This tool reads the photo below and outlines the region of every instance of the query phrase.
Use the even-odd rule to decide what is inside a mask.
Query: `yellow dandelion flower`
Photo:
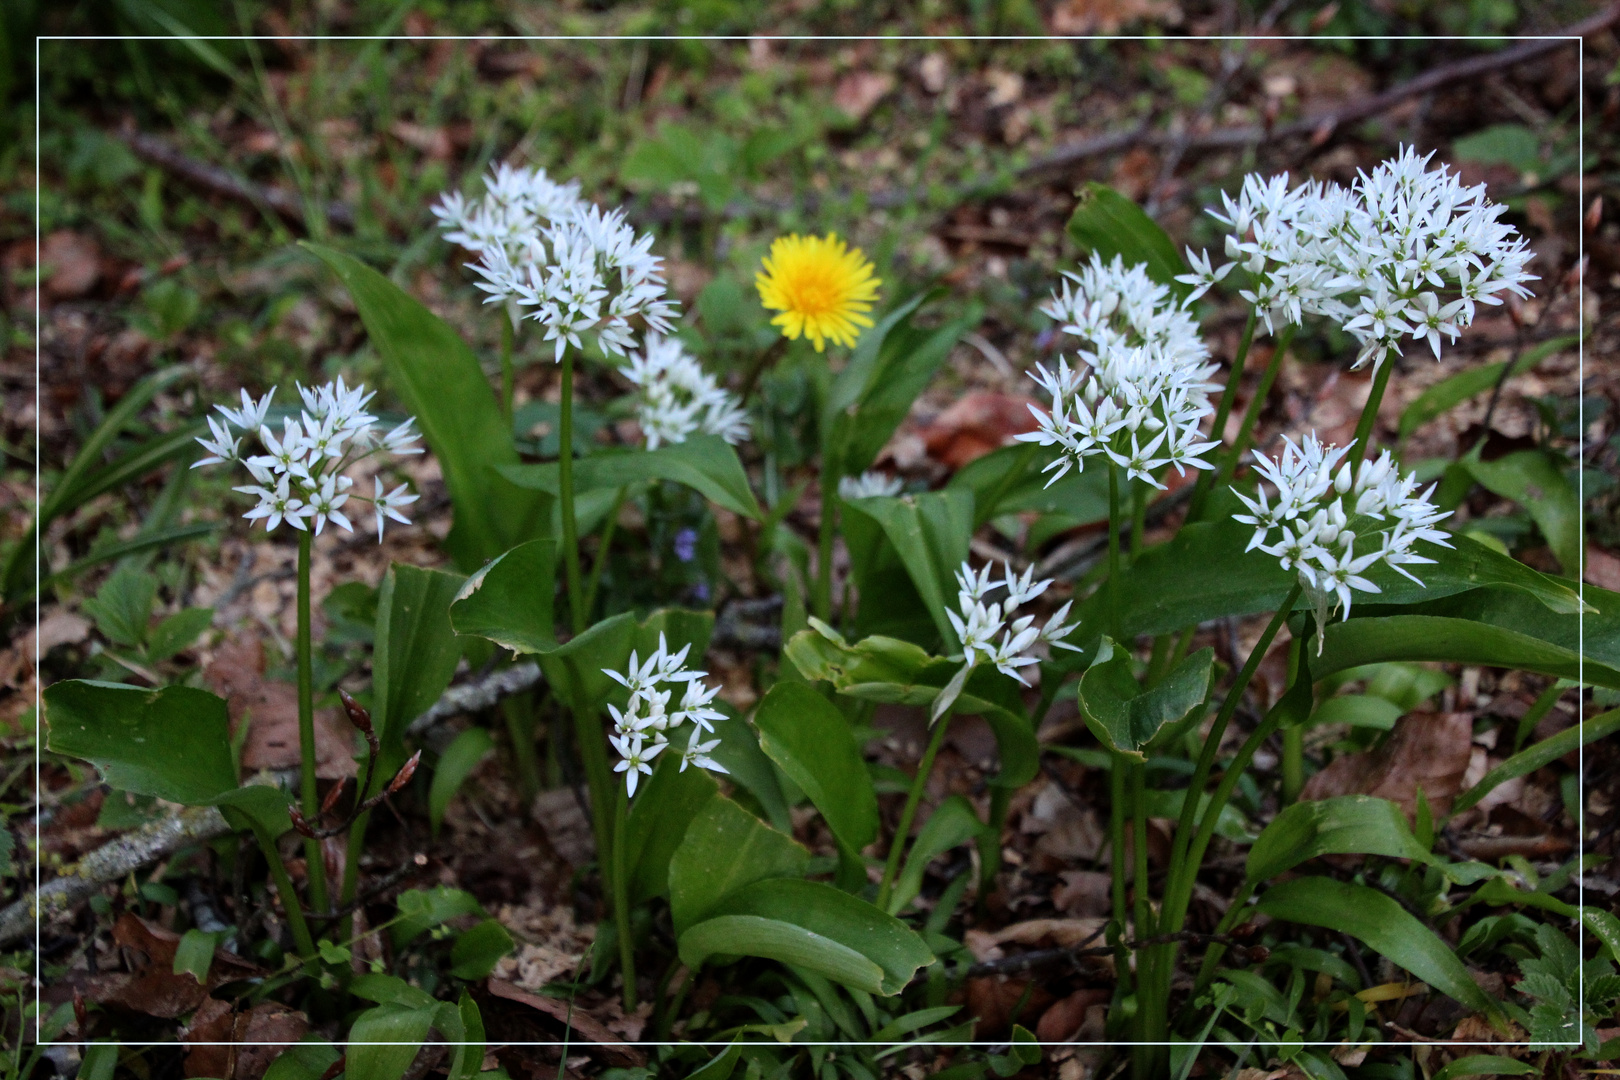
[[[871,310],[881,280],[873,276],[874,268],[859,249],[849,249],[834,233],[823,237],[792,235],[776,238],[755,279],[763,307],[782,312],[771,320],[791,339],[808,336],[817,352],[824,351],[826,340],[853,348],[862,328],[874,325],[865,313]]]

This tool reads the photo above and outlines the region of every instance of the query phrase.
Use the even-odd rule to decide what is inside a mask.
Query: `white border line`
[[[42,110],[40,44],[45,41],[472,41],[601,42],[646,41],[920,42],[955,41],[1150,41],[1162,44],[1207,41],[1286,41],[1300,44],[1325,41],[1574,41],[1577,47],[1577,286],[1575,291],[1578,345],[1577,402],[1585,385],[1585,278],[1584,37],[1564,34],[1530,35],[1209,35],[1181,38],[1145,35],[968,35],[945,37],[926,35],[748,35],[37,35],[35,51],[35,197],[36,435],[34,475],[36,510],[40,504],[42,454],[42,375],[41,178],[43,169],[40,148]],[[35,528],[36,611],[35,616],[35,897],[41,888],[43,861],[39,841],[42,803],[39,798],[43,732],[42,684],[39,678],[40,573],[43,533]],[[87,1041],[39,1041],[44,1019],[40,951],[42,926],[36,901],[34,968],[36,1046],[94,1046]],[[1424,1043],[1377,1042],[1372,1047],[1421,1046],[1524,1048],[1534,1045],[1581,1047],[1583,1042],[1535,1044],[1524,1042],[1471,1042],[1440,1040]],[[1585,844],[1585,741],[1578,745],[1577,867]],[[168,1048],[211,1046],[297,1046],[301,1042],[120,1042],[119,1047]],[[1576,591],[1582,602],[1577,624],[1578,681],[1584,685],[1584,576],[1577,567]],[[1186,1046],[1183,1042],[1037,1042],[1041,1046],[1099,1047]],[[1575,921],[1579,962],[1578,1015],[1584,1016],[1585,923],[1578,915]],[[1577,457],[1580,558],[1585,556],[1584,459]],[[488,1043],[483,1046],[592,1047],[603,1045],[572,1040]],[[625,1044],[633,1047],[694,1046],[725,1048],[733,1042],[683,1041],[640,1041]],[[793,1042],[779,1045],[798,1047],[896,1046],[900,1043],[853,1041],[831,1042]],[[1008,1047],[1008,1041],[923,1042],[919,1047]],[[349,1045],[383,1046],[474,1045],[465,1043],[379,1042]],[[1584,872],[1576,872],[1577,909],[1584,907]],[[1585,721],[1585,700],[1577,686],[1577,726]],[[1309,1041],[1290,1045],[1335,1048],[1346,1042]]]

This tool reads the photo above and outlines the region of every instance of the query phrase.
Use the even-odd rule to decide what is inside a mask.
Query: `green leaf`
[[[412,889],[403,891],[396,900],[401,918],[390,929],[390,938],[396,951],[403,948],[423,932],[459,917],[468,916],[484,917],[486,913],[470,893],[445,886],[437,886],[431,889]]]
[[[1460,1080],[1460,1078],[1477,1076],[1524,1075],[1534,1074],[1539,1069],[1531,1063],[1497,1055],[1470,1055],[1453,1060],[1434,1074],[1433,1080]]]
[[[349,1032],[344,1073],[346,1080],[400,1080],[415,1059],[432,1026],[438,1010],[436,1004],[411,1008],[394,1005],[381,1005],[363,1012],[354,1020]]]
[[[718,793],[718,784],[707,770],[694,767],[682,769],[679,755],[672,752],[661,756],[631,807],[626,824],[625,838],[631,905],[638,905],[654,897],[668,895],[671,859],[683,840],[692,821]]]
[[[19,603],[72,580],[93,567],[156,549],[173,549],[182,543],[211,534],[221,527],[219,522],[202,522],[147,532],[144,530],[129,540],[111,544],[96,549],[86,556],[71,563],[60,570],[42,577],[36,586],[32,579],[24,582],[20,592],[7,594],[16,598]],[[30,551],[33,543],[28,540]]]
[[[193,928],[184,933],[176,947],[172,970],[175,975],[191,974],[199,984],[206,982],[218,942],[223,936],[222,932],[211,932]]]
[[[1026,443],[997,449],[959,468],[949,481],[947,488],[968,488],[974,493],[975,529],[997,516],[1033,512],[1061,520],[1064,530],[1106,520],[1108,511],[1107,470],[1100,468],[1068,472],[1054,482],[1043,468],[1057,457],[1052,449]]]
[[[1453,157],[1460,161],[1508,165],[1522,173],[1537,171],[1541,166],[1540,143],[1535,132],[1523,124],[1508,123],[1492,125],[1454,140],[1452,146]]]
[[[1453,804],[1452,815],[1458,814],[1478,803],[1481,798],[1508,780],[1523,776],[1553,762],[1582,746],[1620,731],[1620,708],[1587,718],[1584,722],[1531,746],[1507,759],[1491,770],[1477,783],[1458,797]]]
[[[119,1044],[110,1042],[98,1042],[87,1045],[83,1052],[80,1066],[77,1075],[77,1080],[113,1080],[119,1056]]]
[[[444,545],[458,565],[471,570],[520,541],[543,535],[550,518],[549,507],[541,496],[514,487],[497,475],[498,466],[519,462],[509,431],[476,356],[451,327],[385,277],[346,253],[305,241],[303,245],[331,268],[349,290],[372,342],[386,364],[391,385],[405,403],[440,464],[454,509],[454,525]]]
[[[809,969],[843,985],[888,997],[905,989],[918,969],[933,962],[935,956],[922,939],[906,925],[867,902],[823,883],[784,878],[765,879],[728,895],[708,918],[678,936],[681,960],[694,969],[714,954],[763,956]]]
[[[730,716],[714,722],[714,733],[720,740],[720,744],[710,755],[726,769],[729,780],[743,788],[757,800],[768,821],[780,831],[790,833],[792,828],[788,805],[779,782],[776,768],[760,748],[758,734],[741,717]]]
[[[1417,842],[1400,807],[1388,800],[1364,795],[1347,795],[1317,801],[1299,802],[1285,808],[1262,832],[1250,850],[1247,862],[1247,878],[1252,885],[1280,875],[1309,859],[1326,854],[1370,854],[1429,863],[1436,861],[1427,849]]]
[[[1326,724],[1340,724],[1384,730],[1391,730],[1396,720],[1407,711],[1396,704],[1382,697],[1370,695],[1345,695],[1326,698],[1311,713],[1308,723],[1312,726]]]
[[[149,633],[145,659],[154,663],[169,659],[192,644],[211,624],[214,613],[213,608],[187,608],[160,621]]]
[[[844,505],[875,520],[898,552],[948,651],[961,647],[945,612],[956,591],[955,574],[968,556],[973,526],[973,499],[970,490],[948,489],[942,491],[894,497],[878,496],[848,501]]]
[[[1436,989],[1499,1025],[1504,1022],[1499,1004],[1480,989],[1447,944],[1394,899],[1369,887],[1318,877],[1302,877],[1275,885],[1261,897],[1257,909],[1273,918],[1348,933]]]
[[[120,684],[70,679],[48,687],[43,694],[47,749],[94,763],[111,787],[190,806],[212,805],[237,787],[225,700],[204,690],[181,686],[150,690]]]
[[[450,622],[449,609],[464,580],[458,575],[397,563],[391,567],[379,590],[373,659],[373,723],[382,747],[382,766],[373,777],[373,793],[389,780],[404,758],[403,739],[407,725],[434,704],[449,685],[463,651]]]
[[[445,811],[461,785],[483,758],[494,750],[496,744],[486,728],[472,727],[461,732],[440,755],[434,771],[429,793],[429,812],[432,835],[437,838]]]
[[[1110,749],[1138,761],[1146,761],[1145,749],[1151,744],[1173,740],[1184,727],[1200,718],[1213,678],[1214,651],[1206,647],[1186,658],[1150,690],[1144,691],[1136,679],[1130,654],[1105,636],[1098,648],[1095,661],[1082,677],[1077,690],[1080,709],[1092,733]]]
[[[1578,495],[1565,477],[1561,468],[1547,452],[1540,450],[1522,450],[1488,462],[1471,453],[1457,462],[1492,493],[1519,503],[1529,512],[1567,576],[1579,577],[1581,565],[1581,518]]]
[[[484,979],[492,972],[499,961],[513,951],[515,943],[506,928],[496,919],[489,918],[460,934],[452,946],[450,975],[473,981]]]
[[[502,554],[469,577],[452,602],[450,616],[456,634],[482,636],[513,652],[529,654],[556,648],[554,609],[556,589],[556,541],[547,538],[524,543]]]
[[[1156,282],[1168,286],[1178,300],[1189,294],[1190,287],[1174,279],[1187,271],[1183,258],[1168,234],[1135,203],[1107,185],[1091,180],[1080,191],[1078,204],[1066,227],[1069,237],[1082,251],[1108,261],[1118,255],[1126,268],[1145,263],[1147,274]]]
[[[760,747],[805,794],[818,809],[840,845],[849,852],[857,853],[877,838],[879,822],[876,795],[868,770],[848,720],[838,709],[806,684],[788,681],[775,684],[765,696],[753,718],[760,733]]]
[[[115,644],[135,649],[145,641],[150,613],[156,597],[157,581],[154,576],[129,566],[123,566],[114,571],[100,587],[94,598],[84,602],[82,609],[95,621],[98,631]]]
[[[808,863],[809,853],[790,837],[770,827],[731,800],[716,794],[705,808],[696,815],[670,861],[669,874],[671,913],[677,937],[713,912],[727,895],[764,878],[802,876]]]
[[[305,1040],[285,1048],[269,1066],[262,1080],[319,1080],[339,1057],[338,1051],[330,1044],[319,1040],[313,1036],[306,1035]]]
[[[396,976],[378,973],[368,973],[353,977],[347,989],[356,996],[380,1004],[390,1004],[410,1008],[433,1006],[436,1002],[432,995]]]
[[[741,1044],[734,1042],[727,1046],[713,1058],[688,1076],[686,1080],[729,1080],[733,1073],[741,1051]]]
[[[484,1058],[485,1027],[478,1006],[464,989],[454,1006],[447,1002],[440,1005],[436,1024],[449,1041],[456,1042],[446,1080],[472,1080],[480,1074]]]
[[[684,484],[726,510],[757,520],[763,516],[734,448],[717,435],[695,435],[681,443],[662,446],[655,450],[601,451],[575,461],[573,479],[576,495],[590,491],[610,490],[650,480],[663,480]],[[553,463],[500,466],[502,474],[519,487],[560,495],[559,465]]]
[[[944,687],[961,671],[961,663],[935,657],[910,642],[879,636],[868,637],[852,646],[823,624],[819,628],[800,632],[789,641],[784,653],[807,679],[829,681],[837,692],[862,700],[932,708]],[[990,782],[996,786],[1018,787],[1033,779],[1039,767],[1039,748],[1032,723],[1025,712],[1017,683],[987,664],[974,668],[953,705],[957,713],[983,716],[992,728],[1001,758],[1002,769]]]
[[[1421,426],[1464,401],[1495,386],[1509,366],[1508,360],[1495,363],[1470,367],[1432,385],[1409,404],[1401,414],[1397,437],[1403,442]],[[1512,376],[1530,371],[1546,357],[1576,344],[1580,338],[1572,334],[1548,340],[1525,352],[1512,366]]]
[[[893,331],[912,316],[933,294],[924,292],[914,295],[888,311],[861,335],[847,362],[828,388],[820,416],[820,442],[823,453],[825,471],[832,475],[844,475],[844,445],[847,441],[851,418],[859,412],[860,404],[876,385],[884,365],[884,346]]]
[[[991,834],[991,828],[980,821],[972,805],[962,795],[952,795],[938,805],[923,826],[906,857],[903,869],[896,880],[888,908],[890,915],[899,915],[921,891],[922,881],[928,865],[935,857],[958,846]],[[883,1041],[874,1036],[874,1041]]]

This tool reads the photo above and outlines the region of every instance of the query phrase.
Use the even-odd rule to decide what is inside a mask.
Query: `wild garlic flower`
[[[486,196],[470,202],[459,192],[447,194],[432,208],[449,240],[479,255],[471,267],[484,279],[477,286],[489,294],[486,303],[504,303],[516,322],[519,312],[546,327],[544,340],[555,341],[555,358],[559,363],[567,346],[581,347],[583,335],[593,335],[606,353],[624,357],[634,346],[633,319],[640,319],[648,329],[667,334],[676,303],[667,297],[659,258],[650,254],[652,235],[638,235],[620,210],[604,212],[580,197],[577,182],[559,186],[540,169],[522,170],[502,165],[486,181]]]
[[[1400,355],[1402,338],[1427,342],[1438,360],[1442,334],[1454,341],[1474,319],[1478,305],[1500,305],[1507,294],[1530,296],[1526,283],[1537,279],[1524,271],[1533,253],[1513,227],[1498,220],[1507,207],[1488,201],[1484,184],[1468,188],[1443,164],[1429,170],[1430,156],[1407,147],[1347,187],[1311,181],[1290,189],[1287,177],[1247,176],[1237,199],[1223,195],[1224,211],[1208,211],[1230,229],[1224,245],[1233,262],[1213,271],[1207,257],[1189,255],[1195,271],[1178,279],[1193,285],[1195,298],[1239,264],[1248,272],[1250,285],[1239,294],[1256,306],[1269,331],[1279,322],[1298,324],[1305,313],[1331,317],[1361,342],[1355,366],[1380,365],[1391,355]]]
[[[1315,606],[1318,628],[1325,627],[1337,606],[1349,617],[1352,590],[1377,594],[1381,589],[1362,574],[1380,562],[1416,583],[1424,584],[1403,567],[1436,561],[1412,550],[1419,540],[1452,547],[1447,533],[1434,526],[1450,515],[1428,501],[1434,486],[1419,492],[1414,473],[1402,477],[1388,449],[1375,460],[1365,462],[1353,480],[1350,462],[1344,460],[1349,448],[1325,446],[1312,433],[1298,445],[1288,438],[1278,459],[1255,454],[1255,470],[1277,491],[1273,501],[1262,487],[1252,499],[1234,490],[1249,512],[1234,519],[1256,529],[1246,550],[1259,550],[1278,559],[1284,570],[1295,571],[1306,595]]]
[[[1109,263],[1095,256],[1079,273],[1066,273],[1063,287],[1041,310],[1059,321],[1063,330],[1086,341],[1074,369],[1061,357],[1054,373],[1041,364],[1031,376],[1053,399],[1049,414],[1031,406],[1039,427],[1015,438],[1058,448],[1061,453],[1047,468],[1053,483],[1071,469],[1082,470],[1087,457],[1104,455],[1134,478],[1164,488],[1152,473],[1168,464],[1184,475],[1186,467],[1213,469],[1204,456],[1219,444],[1202,435],[1198,424],[1213,411],[1209,401],[1213,366],[1192,317],[1178,307],[1169,288],[1152,280],[1141,265],[1127,269],[1118,255]]]
[[[284,522],[298,530],[312,529],[318,536],[328,521],[352,533],[353,525],[344,509],[351,501],[369,503],[373,509],[380,544],[386,518],[410,524],[399,509],[419,499],[402,483],[386,494],[381,478],[373,477],[374,492],[370,497],[353,490],[354,481],[344,473],[358,462],[385,452],[401,455],[422,453],[410,418],[383,434],[376,431],[377,418],[364,411],[374,394],[361,386],[347,387],[341,377],[335,382],[314,389],[298,386],[304,407],[299,418],[284,417],[279,435],[266,421],[274,390],[255,401],[243,390],[241,409],[216,406],[221,418],[209,417],[210,436],[196,439],[209,454],[191,467],[240,462],[256,483],[232,489],[258,498],[258,503],[243,516],[250,521],[264,520],[267,532]],[[247,435],[257,436],[264,453],[243,457],[242,440]]]
[[[856,477],[846,476],[839,479],[837,488],[840,498],[847,500],[880,496],[895,496],[900,494],[903,488],[902,479],[874,470],[869,470]]]
[[[681,771],[692,765],[724,773],[728,771],[710,756],[720,740],[702,741],[702,733],[713,733],[713,721],[724,719],[724,714],[711,707],[720,690],[701,682],[706,673],[684,668],[690,645],[671,654],[661,633],[658,649],[643,662],[633,650],[625,672],[603,669],[604,673],[630,691],[623,710],[610,703],[607,707],[614,720],[614,732],[608,739],[621,758],[614,771],[625,773],[628,795],[634,796],[640,774],[651,774],[653,759],[669,745],[671,733],[690,721],[693,727],[682,754]],[[676,689],[682,690],[680,698],[675,702]]]
[[[1027,686],[1022,669],[1040,663],[1038,652],[1044,645],[1081,651],[1064,641],[1079,625],[1065,623],[1073,601],[1066,602],[1039,627],[1033,615],[1016,615],[1019,608],[1042,595],[1053,582],[1049,579],[1035,582],[1033,567],[1016,576],[1008,564],[1003,564],[1003,579],[994,581],[989,564],[977,572],[965,561],[957,572],[959,612],[947,610],[946,614],[961,643],[963,666],[936,699],[930,714],[935,721],[954,703],[971,672],[981,663],[993,664],[1002,673]],[[987,600],[991,593],[1005,589],[1005,596],[999,600]]]
[[[687,353],[678,339],[649,332],[642,353],[633,355],[620,372],[639,388],[636,415],[649,449],[657,449],[660,445],[681,443],[697,432],[717,435],[733,445],[749,436],[749,420],[736,396],[721,388],[714,376],[705,371],[696,359]]]

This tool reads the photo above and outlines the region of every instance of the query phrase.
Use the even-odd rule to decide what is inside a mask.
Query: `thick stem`
[[[297,616],[296,653],[301,772],[300,808],[307,820],[314,822],[319,820],[319,802],[316,773],[316,752],[313,713],[313,684],[311,632],[311,560],[312,538],[309,528],[299,531],[297,574]],[[318,911],[328,910],[324,857],[319,839],[305,838],[305,848],[312,906]]]
[[[1132,485],[1133,512],[1130,548],[1131,561],[1133,564],[1143,548],[1143,538],[1146,528],[1146,513],[1150,487],[1142,481],[1134,481]]]
[[[1348,457],[1351,467],[1352,481],[1358,476],[1377,417],[1378,411],[1394,367],[1394,359],[1387,358],[1377,367],[1369,396],[1358,422]]]
[[[511,697],[502,702],[501,709],[512,744],[514,766],[524,806],[530,806],[542,787],[538,757],[536,750],[536,704],[531,693],[523,693]]]
[[[1244,326],[1237,352],[1233,360],[1226,385],[1214,416],[1209,436],[1219,442],[1224,440],[1225,427],[1238,389],[1241,383],[1245,361],[1252,342],[1257,320],[1257,310],[1251,307]],[[1188,521],[1195,520],[1200,513],[1214,479],[1210,472],[1201,472],[1189,504]]]
[[[1129,768],[1130,801],[1132,813],[1131,842],[1133,857],[1133,899],[1134,939],[1141,939],[1151,936],[1154,932],[1150,905],[1147,836],[1147,812],[1145,796],[1145,764],[1133,761]]]
[[[1115,753],[1110,765],[1110,857],[1112,913],[1122,940],[1128,939],[1126,931],[1131,918],[1127,902],[1126,871],[1126,816],[1129,811],[1126,782],[1127,765],[1124,756]],[[1117,966],[1119,980],[1128,984],[1130,980],[1130,969],[1121,961]]]
[[[995,880],[1001,867],[1002,836],[1010,803],[1011,789],[1004,786],[992,786],[990,790],[990,802],[988,812],[988,831],[979,844],[981,864],[979,897],[981,904],[994,889]]]
[[[573,353],[565,350],[562,362],[559,431],[559,479],[561,510],[562,542],[573,633],[577,635],[585,631],[586,616],[579,555],[573,483]]]
[[[949,711],[935,723],[933,732],[921,759],[892,839],[877,897],[876,904],[880,909],[887,910],[888,903],[913,821],[937,754],[942,746],[951,716]]]
[[[606,878],[612,866],[613,837],[612,832],[612,810],[613,774],[609,765],[600,714],[594,711],[587,712],[576,708],[573,712],[574,725],[580,758],[585,770],[591,805],[593,833],[596,841],[598,863]]]
[[[353,903],[358,887],[359,865],[371,811],[365,811],[359,815],[351,825],[348,833],[343,877],[340,884],[338,910],[346,909]],[[352,932],[353,915],[345,914],[339,921],[338,940],[346,940]],[[364,798],[369,793],[357,793]]]
[[[615,500],[607,517],[601,539],[592,568],[585,596],[585,607],[588,619],[594,613],[602,575],[607,563],[619,516],[628,494],[628,487],[620,487],[616,494]]]
[[[836,495],[837,477],[824,472],[821,481],[821,505],[817,553],[817,571],[812,602],[814,614],[824,621],[831,621],[831,585],[834,539],[836,524]]]
[[[1284,730],[1282,734],[1281,781],[1281,800],[1284,806],[1296,802],[1304,784],[1303,747],[1303,727],[1295,725]]]
[[[637,1007],[637,992],[627,870],[625,832],[628,813],[628,794],[625,786],[620,785],[615,802],[613,828],[612,883],[613,911],[619,942],[621,969],[624,984],[623,1003],[626,1015],[632,1014]]]
[[[1109,627],[1110,633],[1116,640],[1120,634],[1120,616],[1117,585],[1120,559],[1120,503],[1117,465],[1111,459],[1108,466],[1109,488],[1108,551]]]
[[[513,391],[514,379],[513,346],[514,331],[510,315],[503,311],[500,351],[501,377],[501,399],[502,413],[510,438],[513,419]]]
[[[265,856],[269,871],[286,914],[296,947],[308,967],[314,962],[316,948],[298,898],[273,837],[260,827],[253,827],[254,836]]]
[[[1212,483],[1216,485],[1232,476],[1252,439],[1258,418],[1278,374],[1284,357],[1291,344],[1296,328],[1289,324],[1276,340],[1274,351],[1254,395],[1248,404],[1235,441],[1218,466]]]

